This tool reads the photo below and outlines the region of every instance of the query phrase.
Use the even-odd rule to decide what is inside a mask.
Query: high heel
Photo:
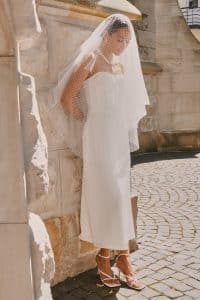
[[[114,283],[116,284],[107,283],[104,281],[114,279],[118,279],[114,274],[114,277],[111,276],[101,270],[97,267],[97,274],[99,274],[101,282],[106,286],[109,287],[116,287],[121,286],[121,283]],[[110,256],[104,256],[98,253],[97,256],[104,258],[110,258]],[[106,278],[102,278],[101,275],[102,274],[106,276]]]
[[[117,265],[117,261],[120,256],[123,255],[129,256],[130,255],[125,253],[121,253],[115,258],[115,262],[114,267],[117,271],[118,269],[118,275],[117,275],[120,280],[126,283],[127,286],[133,289],[137,290],[141,290],[146,287],[146,286],[138,281],[135,274],[131,275],[127,275],[121,271],[121,270]],[[129,278],[131,278],[131,285],[128,281]]]

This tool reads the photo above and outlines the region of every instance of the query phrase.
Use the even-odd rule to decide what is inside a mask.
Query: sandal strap
[[[104,272],[99,269],[98,270],[99,272],[108,277],[101,280],[104,280],[117,279],[115,276],[113,277]]]
[[[121,253],[117,255],[115,259],[116,261],[121,255],[130,256],[130,254],[128,253]]]
[[[110,256],[104,256],[99,253],[97,255],[103,258],[110,258]]]
[[[137,281],[136,274],[128,275],[125,274],[126,277],[130,278],[134,281]]]

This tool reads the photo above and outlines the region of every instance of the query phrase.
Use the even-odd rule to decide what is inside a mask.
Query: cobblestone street
[[[191,152],[190,153],[154,154],[139,156],[134,159],[135,163],[132,169],[132,184],[136,187],[139,196],[138,205],[138,240],[139,249],[135,252],[131,254],[132,262],[136,269],[137,276],[147,287],[141,291],[135,291],[123,285],[119,288],[111,289],[102,286],[96,274],[96,269],[85,272],[74,278],[69,278],[64,282],[59,284],[52,289],[55,300],[84,300],[116,299],[123,300],[139,300],[154,299],[159,300],[176,299],[185,300],[196,299],[200,300],[200,154]]]

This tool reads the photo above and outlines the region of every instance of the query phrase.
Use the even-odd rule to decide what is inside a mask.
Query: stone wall
[[[199,83],[200,69],[200,44],[192,34],[186,23],[176,0],[155,0],[155,7],[156,35],[156,62],[161,65],[163,72],[157,74],[154,84],[154,88],[155,102],[152,116],[156,125],[154,129],[141,134],[141,146],[142,151],[151,151],[156,150],[160,151],[173,150],[179,150],[200,148],[200,87]]]
[[[158,126],[157,119],[155,115],[157,102],[156,91],[157,93],[157,74],[162,71],[161,65],[157,64],[156,57],[156,27],[155,4],[155,0],[150,1],[142,0],[133,0],[131,1],[142,13],[142,19],[139,21],[133,22],[136,34],[139,47],[141,62],[142,62],[144,77],[145,82],[149,97],[150,104],[146,108],[146,115],[140,120],[138,128],[138,132],[140,144],[140,149],[136,152],[143,152],[151,150],[156,150],[152,137],[152,133],[156,131]]]

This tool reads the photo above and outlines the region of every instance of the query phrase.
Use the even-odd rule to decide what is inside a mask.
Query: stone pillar
[[[24,165],[27,155],[24,161],[24,154],[28,148],[24,146],[24,139],[22,127],[21,93],[22,92],[21,79],[19,75],[20,67],[19,43],[23,40],[29,39],[40,32],[40,28],[37,17],[36,12],[35,2],[30,0],[9,1],[0,0],[0,67],[1,71],[0,86],[0,118],[1,122],[0,131],[1,144],[0,193],[1,204],[0,213],[0,264],[1,268],[0,281],[0,299],[7,299],[34,300],[39,299],[52,300],[50,292],[46,298],[39,297],[44,293],[41,289],[41,285],[38,285],[36,292],[34,279],[39,273],[39,264],[36,269],[32,264],[36,256],[31,255],[31,243],[28,219],[28,200],[31,191],[27,187],[27,171]],[[32,145],[32,156],[36,162],[38,155],[35,154],[40,153],[40,158],[42,157],[39,150],[40,144],[36,142],[35,149]],[[29,136],[36,127],[30,126],[29,131]],[[37,175],[40,176],[44,175],[37,168]],[[50,280],[46,277],[46,288]],[[27,90],[31,87],[29,83]],[[45,159],[42,164],[45,166]],[[37,295],[40,290],[40,296]]]
[[[15,38],[13,34],[11,25],[13,25],[11,16],[12,10],[5,1],[0,1],[0,13],[1,17],[0,32],[0,68],[1,72],[0,85],[0,118],[1,122],[0,131],[1,146],[0,191],[1,206],[0,211],[0,264],[1,268],[0,279],[0,299],[10,299],[33,300],[34,298],[32,283],[32,275],[30,251],[29,234],[27,222],[27,208],[25,184],[21,129],[18,92],[17,88],[18,80],[16,50],[14,42]]]

